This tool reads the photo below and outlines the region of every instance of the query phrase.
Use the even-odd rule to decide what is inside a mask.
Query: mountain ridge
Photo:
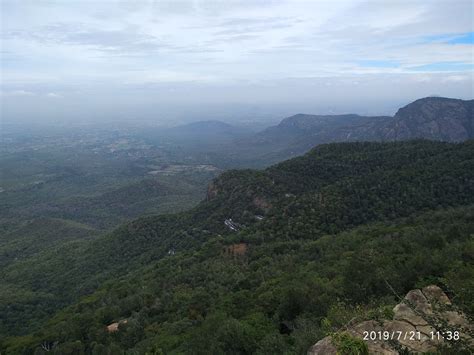
[[[316,145],[327,143],[361,141],[388,141],[414,139],[418,138],[454,142],[470,139],[474,138],[474,100],[466,100],[436,97],[425,97],[410,103],[399,109],[394,116],[364,116],[356,114],[326,115],[297,114],[283,119],[278,125],[272,126],[250,137],[245,138],[237,143],[237,150],[240,155],[254,150],[258,153],[252,155],[252,159],[257,159],[266,164],[273,163],[305,153]]]

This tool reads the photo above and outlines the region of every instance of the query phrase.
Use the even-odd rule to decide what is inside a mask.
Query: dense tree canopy
[[[391,288],[401,294],[415,287],[433,283],[440,285],[467,314],[474,314],[472,290],[474,247],[474,141],[457,144],[412,141],[393,143],[353,143],[324,145],[299,158],[287,161],[262,171],[240,170],[226,172],[211,185],[207,200],[194,209],[180,214],[142,218],[121,227],[112,233],[89,242],[73,243],[43,253],[31,261],[6,267],[1,275],[5,288],[0,299],[0,333],[5,333],[0,346],[9,354],[43,353],[45,347],[58,354],[179,353],[187,352],[202,353],[303,353],[316,341],[354,317],[365,319],[387,317],[397,300]],[[245,244],[244,252],[233,255],[228,247],[240,243]],[[118,321],[118,332],[108,332],[105,326]],[[238,230],[232,230],[223,223],[231,219]]]

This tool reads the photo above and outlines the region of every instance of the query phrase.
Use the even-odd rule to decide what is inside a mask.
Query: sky
[[[28,122],[149,121],[165,124],[202,119],[247,120],[284,116],[301,112],[319,114],[355,112],[362,114],[393,114],[397,108],[418,98],[434,95],[468,99],[473,98],[474,48],[473,2],[469,0],[384,0],[374,1],[344,0],[303,0],[260,1],[206,0],[172,1],[144,0],[130,1],[48,0],[1,0],[1,51],[0,94],[2,122]]]

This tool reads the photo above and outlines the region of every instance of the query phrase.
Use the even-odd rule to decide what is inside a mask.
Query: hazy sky
[[[1,0],[1,84],[2,120],[7,121],[156,119],[160,122],[182,120],[276,116],[300,112],[317,113],[359,112],[372,114],[391,113],[400,105],[420,97],[432,95],[466,98],[473,97],[473,9],[471,0],[457,0],[303,1],[209,1],[157,1]]]

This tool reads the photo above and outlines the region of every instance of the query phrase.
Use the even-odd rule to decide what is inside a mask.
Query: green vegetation
[[[356,338],[352,336],[346,332],[340,332],[332,334],[332,340],[338,351],[338,355],[367,355],[369,354],[367,345],[362,339]]]
[[[78,341],[86,352],[93,352],[96,346],[120,349],[133,349],[139,353],[160,349],[164,352],[186,352],[186,348],[202,354],[212,348],[214,353],[233,352],[256,353],[294,352],[304,353],[310,345],[330,331],[338,330],[354,316],[376,318],[380,307],[397,303],[385,282],[395,285],[397,291],[403,292],[416,286],[435,282],[449,288],[456,295],[465,296],[466,286],[458,287],[463,281],[463,271],[472,268],[464,251],[472,247],[474,206],[424,214],[418,218],[370,225],[336,235],[323,236],[316,240],[281,241],[277,243],[249,240],[249,251],[246,256],[233,258],[223,255],[222,248],[227,242],[222,238],[213,238],[194,251],[181,252],[145,266],[125,277],[107,282],[95,293],[82,299],[79,303],[60,312],[48,322],[47,326],[27,337],[5,339],[4,344],[11,353],[20,353],[25,349],[33,349],[45,341],[67,347]],[[117,333],[108,334],[104,326],[122,319],[128,320]],[[359,303],[365,311],[356,310]]]
[[[204,198],[207,184],[219,172],[218,168],[203,165],[192,157],[186,157],[174,147],[162,148],[145,144],[131,129],[99,130],[89,128],[69,130],[54,128],[42,131],[37,128],[29,132],[2,132],[4,140],[0,146],[0,261],[0,277],[2,285],[0,292],[0,334],[15,333],[18,326],[24,329],[33,329],[40,324],[39,320],[48,317],[55,310],[68,304],[71,300],[96,288],[99,281],[91,278],[92,286],[76,284],[78,280],[74,273],[80,273],[86,280],[89,276],[72,266],[83,252],[87,255],[87,249],[92,241],[119,225],[138,217],[176,212],[192,208]],[[21,306],[15,308],[9,307],[13,299]]]
[[[320,146],[303,157],[290,160],[262,171],[243,170],[225,172],[210,187],[207,200],[191,210],[177,214],[142,218],[122,226],[110,234],[89,240],[73,241],[42,251],[25,261],[14,263],[2,269],[1,281],[6,287],[0,291],[0,317],[1,349],[9,354],[45,353],[44,348],[60,354],[181,353],[305,353],[310,346],[329,333],[335,333],[354,316],[364,319],[377,319],[390,315],[390,308],[397,303],[388,283],[401,295],[415,287],[434,283],[443,287],[462,310],[472,315],[474,301],[472,295],[474,216],[474,141],[458,144],[412,141],[393,143],[351,143]],[[341,335],[339,345],[342,352],[365,353],[361,344]],[[226,247],[243,242],[248,248],[244,253],[231,255]],[[225,226],[224,221],[231,218],[240,230],[234,232]],[[106,325],[121,321],[117,332],[107,332]]]

